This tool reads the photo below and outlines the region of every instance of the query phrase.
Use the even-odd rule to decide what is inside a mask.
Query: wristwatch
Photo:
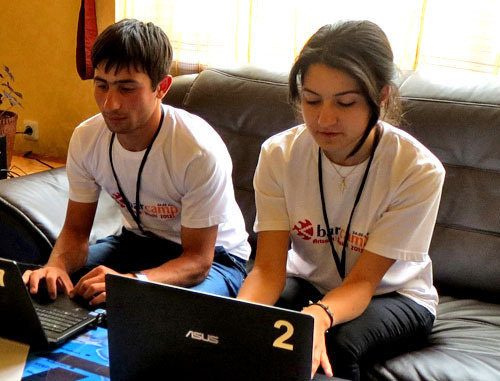
[[[140,272],[133,272],[132,274],[138,279],[142,281],[148,281],[148,279],[146,275],[144,273]]]

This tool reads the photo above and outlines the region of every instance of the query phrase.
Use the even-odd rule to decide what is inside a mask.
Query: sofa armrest
[[[65,168],[58,168],[12,179],[0,181],[0,256],[23,262],[45,264],[64,223],[69,195],[68,184]],[[121,214],[117,205],[106,192],[102,192],[100,197],[96,215],[90,238],[91,243],[108,235],[117,233],[122,229]]]

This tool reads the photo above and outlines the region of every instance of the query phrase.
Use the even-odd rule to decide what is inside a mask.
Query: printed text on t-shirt
[[[310,220],[306,219],[297,222],[291,230],[304,240],[311,240],[311,243],[316,244],[326,244],[329,242],[326,227],[322,227],[319,223],[314,227]],[[365,246],[368,236],[364,234],[356,232],[350,232],[347,241],[350,245],[349,249],[361,252]],[[330,234],[334,242],[335,242],[342,246],[346,235],[346,230],[340,227],[330,228]]]
[[[172,219],[177,217],[179,213],[179,209],[177,206],[168,204],[167,203],[154,205],[143,205],[141,202],[139,209],[139,214],[154,218],[161,219]],[[126,208],[125,201],[122,197],[119,192],[112,194],[112,198],[118,203],[121,208]],[[135,203],[129,202],[130,206],[134,212],[136,211],[135,207]]]

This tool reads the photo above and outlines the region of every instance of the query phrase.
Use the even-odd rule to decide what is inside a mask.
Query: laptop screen
[[[106,281],[110,370],[113,379],[135,379],[160,374],[181,379],[207,378],[221,380],[306,380],[310,380],[313,328],[313,318],[308,315],[284,309],[256,304],[177,287],[108,274]]]
[[[0,313],[2,317],[2,323],[0,327],[0,336],[29,344],[33,347],[40,348],[45,348],[62,344],[66,340],[80,332],[93,326],[101,318],[98,312],[91,312],[88,308],[77,303],[64,294],[60,294],[54,302],[47,296],[43,297],[41,291],[36,295],[31,296],[24,283],[18,263],[9,259],[0,258]]]

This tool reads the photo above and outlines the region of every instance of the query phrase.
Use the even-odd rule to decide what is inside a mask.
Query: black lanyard
[[[363,176],[350,216],[346,232],[344,239],[341,258],[340,259],[334,247],[332,235],[329,224],[326,207],[323,185],[322,163],[321,148],[318,151],[318,168],[319,184],[322,206],[323,215],[326,226],[328,240],[331,248],[333,258],[334,258],[339,274],[343,280],[345,277],[346,250],[352,219],[364,188],[371,164],[373,160],[376,149],[380,139],[380,131],[377,125],[376,130],[375,137],[368,164]]]
[[[140,221],[140,191],[142,172],[154,142],[159,134],[163,122],[164,116],[164,111],[161,107],[161,116],[159,124],[155,133],[145,152],[139,168],[136,185],[136,193],[135,214],[128,199],[122,189],[117,175],[113,164],[112,149],[115,137],[115,133],[112,134],[109,146],[109,158],[113,174],[120,194],[125,203],[126,207],[130,214],[133,218],[141,232],[142,233],[147,236],[156,236],[151,232],[145,231]]]

